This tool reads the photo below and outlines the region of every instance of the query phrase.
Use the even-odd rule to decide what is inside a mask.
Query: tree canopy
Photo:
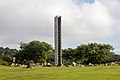
[[[74,61],[78,63],[84,64],[82,63],[86,64],[90,63],[97,64],[104,63],[108,62],[112,60],[112,55],[115,54],[111,51],[114,50],[113,46],[112,46],[109,44],[102,44],[94,43],[90,43],[88,44],[81,44],[80,46],[76,46],[78,47],[74,49],[65,49],[64,51],[64,55],[63,56],[66,60],[67,61],[69,62]]]
[[[18,63],[26,63],[28,61],[33,61],[35,63],[43,61],[46,62],[47,61],[48,63],[50,55],[52,54],[52,49],[53,51],[52,45],[49,44],[45,42],[42,42],[34,40],[34,41],[29,42],[31,43],[21,43],[20,46],[21,49],[17,55],[15,55]]]
[[[8,47],[5,48],[1,47],[0,48],[0,64],[2,64],[7,65],[12,63],[12,60],[13,56],[19,51],[16,49],[11,49]]]

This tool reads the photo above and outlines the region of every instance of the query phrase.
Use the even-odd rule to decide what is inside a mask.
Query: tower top
[[[55,17],[61,17],[61,14],[60,16],[56,15]]]

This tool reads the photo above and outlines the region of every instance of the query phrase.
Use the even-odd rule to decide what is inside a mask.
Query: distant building
[[[61,66],[62,64],[62,40],[61,36],[62,38],[61,33],[61,16],[58,17],[57,15],[54,19],[54,24],[55,22],[54,27],[55,31],[54,29],[55,33],[54,34],[55,38],[55,66]]]

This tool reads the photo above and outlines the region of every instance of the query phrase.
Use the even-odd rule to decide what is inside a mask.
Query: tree
[[[113,59],[112,55],[115,54],[111,51],[114,50],[113,46],[112,46],[109,44],[102,44],[94,43],[90,43],[88,44],[81,44],[80,46],[76,46],[78,47],[74,49],[65,49],[64,52],[63,56],[66,61],[71,63],[72,61],[82,64],[87,64],[91,63],[95,64],[106,63],[112,61],[112,57]]]
[[[21,43],[20,46],[21,49],[17,55],[15,55],[17,59],[17,62],[19,62],[23,64],[24,63],[25,64],[30,61],[33,61],[35,63],[40,62],[41,59],[45,60],[47,63],[49,60],[50,56],[52,53],[53,48],[52,47],[51,45],[45,42],[42,42],[34,40],[34,41],[29,42],[31,43]]]
[[[63,56],[64,64],[67,64],[65,65],[70,64],[75,61],[76,61],[76,55],[75,57],[76,51],[76,49],[68,48],[69,49],[64,49],[63,52]]]
[[[83,62],[87,64],[90,63],[96,64],[105,63],[111,61],[112,57],[112,56],[114,53],[110,51],[114,50],[113,46],[112,46],[109,44],[101,44],[95,43],[91,43],[87,45],[82,45],[77,47],[76,50],[77,48],[77,54],[76,52],[77,56],[80,56],[77,58],[81,58],[79,59],[83,60]]]
[[[120,61],[120,55],[118,54],[114,54],[113,57],[113,61]]]
[[[4,47],[0,47],[0,54],[1,58],[0,56],[1,62],[3,61],[5,66],[6,63],[6,65],[11,64],[13,60],[12,60],[14,55],[19,51],[16,49],[10,49],[9,47],[3,48]]]
[[[4,55],[8,54],[9,55],[13,55],[17,53],[19,51],[16,49],[11,49],[8,47],[5,48],[1,47],[0,48],[0,55]]]

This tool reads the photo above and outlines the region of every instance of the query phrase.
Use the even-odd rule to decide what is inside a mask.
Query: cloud
[[[9,46],[11,45],[13,47],[19,43],[20,42],[22,42],[34,40],[36,39],[42,41],[46,41],[52,44],[53,44],[54,30],[54,16],[59,15],[63,16],[62,17],[63,39],[64,43],[63,46],[67,46],[68,47],[70,42],[76,43],[73,41],[92,40],[96,40],[96,41],[102,38],[110,37],[112,35],[116,33],[114,29],[113,29],[115,24],[119,31],[119,29],[118,25],[120,24],[117,20],[118,20],[119,12],[120,11],[118,5],[119,7],[119,0],[116,0],[116,2],[111,2],[114,0],[110,0],[109,2],[106,0],[97,0],[93,3],[91,4],[87,3],[76,5],[76,3],[72,0],[25,0],[0,0],[0,45]],[[119,10],[118,13],[117,13],[113,11],[112,10],[116,10],[114,9]],[[109,8],[112,4],[111,10]],[[115,5],[116,7],[113,6]]]
[[[68,22],[65,22],[68,24],[65,24],[65,28],[64,30],[68,32],[64,34],[66,35],[66,36],[72,39],[94,39],[104,37],[102,38],[110,36],[112,33],[112,18],[109,14],[105,6],[103,5],[98,1],[97,1],[93,4],[87,4],[79,5],[77,11],[74,11],[78,14],[69,14],[66,18]],[[73,12],[71,11],[74,10],[75,9],[70,9],[72,10],[69,12],[67,13]],[[67,36],[70,35],[72,36]],[[71,17],[68,17],[69,16]]]
[[[118,33],[120,34],[119,31],[120,33],[120,26],[119,28],[120,22],[120,7],[119,9],[120,5],[120,0],[114,0],[116,1],[112,0],[109,0],[109,2],[106,0],[98,0],[101,1],[101,2],[107,9],[110,15],[110,17],[111,15],[114,21],[113,30],[114,28],[115,33],[119,34]]]

